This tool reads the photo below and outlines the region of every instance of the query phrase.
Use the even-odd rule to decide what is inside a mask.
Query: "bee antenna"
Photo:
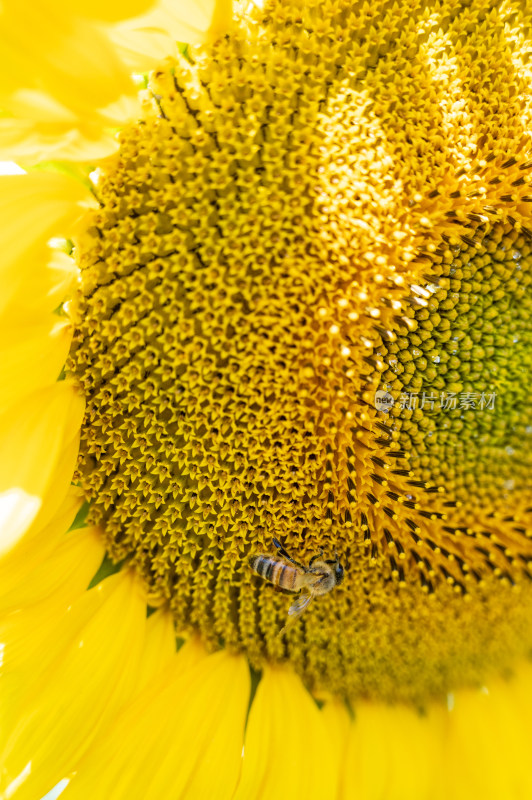
[[[282,546],[280,542],[277,538],[273,537],[272,539],[274,546],[278,549],[282,549]]]

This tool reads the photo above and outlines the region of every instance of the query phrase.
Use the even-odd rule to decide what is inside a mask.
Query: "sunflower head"
[[[507,19],[501,8],[450,6],[433,18],[423,4],[397,10],[393,26],[382,25],[378,39],[370,35],[374,9],[355,15],[350,3],[290,3],[257,9],[228,36],[160,67],[151,77],[142,120],[121,132],[119,153],[101,170],[96,191],[99,202],[76,249],[82,282],[71,312],[76,331],[68,366],[88,399],[77,475],[91,503],[90,520],[104,527],[109,551],[117,562],[127,559],[144,579],[152,604],[169,603],[180,629],[197,629],[209,644],[245,651],[256,668],[267,659],[290,659],[310,685],[351,697],[361,694],[414,699],[446,691],[453,682],[471,682],[531,644],[528,617],[530,426],[526,393],[530,367],[530,233],[525,224],[530,195],[525,75],[504,59]],[[346,577],[279,638],[290,601],[249,569],[249,556],[275,557],[275,539],[303,566],[321,551],[341,564]],[[509,101],[488,108],[488,90],[495,80]],[[461,35],[469,17],[479,18],[466,48]],[[491,70],[475,54],[480,40]],[[384,410],[374,399],[384,394],[390,403]],[[491,636],[494,625],[502,632],[495,645]]]
[[[0,796],[33,800],[68,783],[64,800],[301,797],[521,800],[532,795],[528,763],[532,636],[530,437],[532,198],[530,11],[525,4],[485,0],[352,3],[347,0],[245,0],[232,16],[230,0],[41,1],[31,10],[6,0],[0,9],[0,151],[30,168],[29,174],[1,177],[0,390]]]

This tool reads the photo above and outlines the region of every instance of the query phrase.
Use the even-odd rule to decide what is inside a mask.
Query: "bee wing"
[[[313,597],[312,593],[307,593],[309,594],[300,595],[290,607],[288,611],[288,615],[295,618],[299,617],[309,604]]]

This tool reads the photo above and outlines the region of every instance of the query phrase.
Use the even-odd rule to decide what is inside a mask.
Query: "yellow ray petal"
[[[77,487],[71,486],[57,511],[46,524],[42,525],[42,518],[38,516],[31,527],[16,547],[12,548],[0,561],[0,612],[5,612],[8,608],[5,598],[18,587],[23,587],[27,585],[28,577],[32,570],[42,563],[58,545],[60,540],[68,530],[83,502],[83,495]]]
[[[104,581],[73,604],[61,621],[60,631],[57,627],[50,645],[56,654],[48,668],[38,675],[24,694],[16,720],[6,737],[7,741],[0,757],[2,789],[9,795],[13,782],[17,787],[12,796],[18,800],[33,800],[40,797],[76,766],[80,758],[96,737],[100,736],[136,686],[145,630],[145,601],[131,573],[119,573]],[[18,785],[21,775],[25,779]]]
[[[99,741],[84,759],[64,795],[65,800],[84,800],[88,797],[111,797],[115,800],[146,800],[206,798],[213,800],[232,797],[240,767],[244,725],[250,690],[249,672],[245,659],[231,655],[224,651],[208,656],[194,640],[183,646],[168,670],[149,686],[121,715],[108,734]]]
[[[455,800],[477,797],[483,800],[525,800],[532,797],[532,775],[529,768],[529,754],[532,731],[531,713],[532,709],[532,669],[528,663],[522,667],[511,680],[497,679],[489,682],[487,690],[464,690],[454,693],[454,708],[449,712],[443,758],[441,789],[435,798],[451,797]]]
[[[101,536],[93,529],[84,529],[67,535],[63,534],[64,542],[44,563],[26,573],[27,582],[21,585],[4,598],[2,613],[0,617],[0,647],[2,654],[0,661],[0,714],[2,718],[1,731],[6,732],[19,708],[24,689],[39,673],[48,668],[55,655],[54,639],[56,629],[61,630],[61,619],[78,597],[86,592],[87,587],[102,559],[104,550]],[[11,613],[4,613],[11,605]],[[95,613],[92,606],[90,613]]]
[[[41,598],[40,602],[22,607],[15,612],[2,615],[0,626],[1,639],[4,645],[1,673],[2,681],[7,674],[16,673],[17,678],[22,674],[25,680],[24,691],[27,696],[28,690],[27,674],[33,680],[38,673],[45,671],[64,649],[69,639],[73,639],[106,601],[113,584],[102,581],[99,592],[87,591],[87,587],[94,574],[93,566],[101,554],[101,541],[93,529],[76,538],[75,548],[85,547],[89,565],[87,569],[82,565],[73,569],[72,575],[65,575],[62,583],[57,585],[56,590]],[[48,646],[43,649],[42,644],[46,639]],[[9,705],[15,705],[10,696]],[[4,737],[6,732],[2,729]]]
[[[94,527],[79,528],[70,533],[64,532],[54,551],[43,561],[28,570],[24,570],[25,565],[20,569],[22,579],[8,591],[2,586],[0,600],[0,609],[1,613],[12,612],[42,602],[48,597],[60,592],[64,594],[63,585],[75,576],[76,570],[83,570],[86,589],[105,555],[103,535],[99,529]]]
[[[312,798],[336,797],[338,786],[338,754],[334,752],[335,731],[329,731],[325,724],[325,719],[297,676],[287,669],[268,667],[264,672],[251,707],[246,733],[242,775],[234,800],[244,800],[251,797],[257,800],[268,800],[275,797],[299,797]],[[333,721],[331,717],[327,717],[328,722]]]
[[[139,692],[160,672],[170,664],[176,653],[176,639],[174,623],[172,615],[165,610],[158,610],[148,618],[146,629],[146,643],[143,649],[137,688]]]
[[[23,286],[31,300],[40,289],[42,281],[41,271],[45,271],[50,254],[47,242],[53,236],[68,235],[75,220],[80,216],[81,210],[76,204],[90,197],[86,188],[80,183],[62,174],[39,171],[27,174],[0,176],[0,214],[2,221],[0,232],[0,280],[2,287],[0,298],[0,315]],[[37,277],[37,285],[34,290],[32,283]]]
[[[68,321],[50,315],[49,321],[38,320],[35,324],[0,324],[0,412],[43,386],[52,384],[58,377],[65,362],[72,337],[72,329]]]
[[[40,539],[42,529],[47,526],[58,512],[69,492],[76,488],[71,483],[75,465],[77,461],[79,449],[80,429],[76,426],[71,426],[67,424],[65,428],[65,439],[62,443],[60,453],[47,489],[43,496],[38,512],[32,523],[25,531],[23,535],[14,542],[8,551],[3,553],[0,559],[0,565],[8,561],[8,556],[17,554],[34,547],[36,538]],[[74,434],[70,440],[69,436],[70,433]]]
[[[172,798],[208,797],[217,800],[232,797],[241,767],[241,753],[246,713],[249,701],[250,685],[249,669],[245,657],[233,656],[223,651],[210,657],[193,671],[194,677],[190,685],[190,693],[186,699],[174,681],[171,690],[173,698],[181,700],[178,717],[175,722],[171,745],[155,771],[146,793],[147,800],[157,800],[164,795],[167,786]],[[180,758],[188,746],[189,758]]]
[[[361,797],[365,800],[431,800],[438,771],[441,765],[441,753],[444,724],[447,712],[443,706],[432,709],[428,715],[421,715],[416,710],[401,706],[388,706],[381,703],[358,703],[355,709],[355,718],[348,744],[342,779],[342,800]]]
[[[154,4],[154,0],[115,0],[111,3],[106,0],[55,0],[46,4],[48,6],[52,5],[60,10],[63,15],[68,14],[74,14],[79,16],[108,21],[115,21],[139,14],[147,10]]]
[[[157,10],[141,16],[137,19],[116,25],[109,35],[122,58],[129,66],[132,71],[142,72],[148,69],[154,69],[161,60],[161,56],[176,58],[178,54],[178,40],[169,33],[169,23],[161,7]],[[1,123],[0,119],[0,152],[4,158],[11,157],[12,150],[3,144]],[[15,138],[14,134],[11,139]]]
[[[115,151],[116,145],[108,128],[111,120],[117,120],[116,113],[109,113],[109,109],[124,97],[135,98],[137,93],[130,74],[130,65],[121,58],[109,35],[115,25],[101,24],[94,20],[116,21],[146,12],[153,4],[147,0],[137,0],[131,3],[80,2],[72,5],[62,2],[17,3],[8,0],[0,8],[0,56],[4,68],[0,99],[4,119],[0,120],[0,152],[8,158],[15,158],[27,164],[46,159],[101,158]],[[145,69],[150,65],[140,64],[140,68]]]
[[[352,721],[346,708],[345,704],[335,699],[326,703],[320,712],[322,723],[332,746],[333,760],[333,765],[331,770],[338,774],[338,797],[341,797],[341,782],[343,766],[345,765],[348,741],[352,726]],[[336,779],[332,784],[336,786]]]
[[[35,118],[36,105],[32,105],[32,119],[22,119],[12,116],[0,117],[0,159],[14,159],[27,167],[49,160],[93,162],[109,156],[118,149],[115,126],[101,112],[90,118],[81,119],[71,118],[46,121]],[[132,115],[121,121],[124,123],[136,115]],[[138,109],[138,103],[133,106]]]
[[[72,457],[72,447],[80,427],[83,414],[83,400],[70,382],[63,381],[33,393],[17,405],[0,415],[0,555],[5,553],[13,547],[31,524],[42,506],[43,500],[63,456],[66,444],[70,446],[69,461]],[[66,492],[65,486],[60,501]]]
[[[131,92],[132,86],[128,71],[118,57],[102,29],[92,21],[64,13],[63,3],[31,3],[31,10],[23,3],[3,3],[0,21],[0,55],[4,69],[0,97],[3,108],[12,113],[22,115],[20,104],[24,99],[19,97],[18,91],[36,89],[43,92],[78,116],[84,116],[116,99],[122,94]]]
[[[41,264],[35,264],[31,276],[31,283],[20,285],[18,291],[11,295],[9,306],[5,308],[0,318],[0,325],[14,324],[22,322],[35,325],[40,321],[44,322],[48,315],[53,312],[65,301],[71,297],[78,275],[78,270],[72,257],[53,246],[54,242],[60,240],[52,240],[45,249],[45,254]]]
[[[189,0],[178,2],[171,0],[162,0],[150,12],[116,25],[110,33],[113,40],[131,67],[139,68],[147,63],[152,66],[164,56],[175,55],[175,42],[195,44],[208,40],[213,40],[225,34],[230,29],[233,13],[232,0]]]
[[[233,12],[233,7],[232,0],[215,0],[215,2],[204,2],[200,3],[203,7],[208,9],[209,26],[207,30],[207,38],[211,40],[217,39],[224,35],[229,28]]]
[[[53,592],[40,596],[39,602],[30,605],[26,604],[17,611],[0,616],[0,751],[20,707],[21,697],[31,681],[35,680],[38,674],[47,669],[57,655],[57,648],[62,629],[62,620],[68,609],[81,595],[85,595],[88,584],[102,558],[102,543],[100,537],[90,530],[77,537],[77,531],[69,543],[73,559],[67,572],[58,581]],[[82,601],[85,615],[78,608],[76,619],[79,628],[94,614],[94,596]],[[52,556],[50,560],[52,570],[57,562]],[[25,573],[26,578],[32,574],[30,570]],[[55,638],[56,629],[59,630],[59,638]],[[24,573],[23,568],[19,568],[18,574]],[[103,602],[103,594],[98,598]]]
[[[95,614],[95,597],[85,598],[87,587],[102,559],[102,548],[101,537],[92,529],[85,529],[79,536],[73,534],[69,552],[75,556],[81,553],[86,563],[71,563],[71,573],[56,579],[56,586],[47,594],[43,594],[39,602],[25,606],[14,612],[3,615],[0,621],[0,634],[3,650],[3,655],[0,671],[2,681],[8,676],[12,676],[13,683],[27,687],[28,679],[34,680],[37,674],[45,670],[56,657],[65,624],[74,624],[70,621],[74,618],[79,629]],[[65,615],[76,600],[79,606],[74,616]],[[14,709],[17,705],[15,695],[10,692],[8,705]],[[52,558],[50,562],[53,570],[61,558]],[[59,642],[51,641],[57,630]],[[8,693],[1,691],[5,701]],[[82,603],[77,600],[83,595]]]
[[[111,103],[83,116],[78,117],[63,105],[52,101],[45,93],[35,90],[18,90],[11,114],[5,111],[0,119],[0,158],[13,159],[27,167],[41,162],[51,160],[93,162],[109,156],[118,149],[117,129],[139,116],[141,108],[136,90],[131,95],[122,95]],[[137,68],[144,70],[150,66],[150,62],[145,60],[137,64]]]
[[[60,15],[64,20],[73,17],[81,17],[109,21],[114,21],[138,14],[146,10],[153,5],[154,0],[115,0],[111,3],[100,0],[40,0],[36,2],[32,0],[4,0],[2,7],[14,15],[18,14],[19,24],[23,26],[27,15],[37,7],[42,15],[47,15],[50,19]]]

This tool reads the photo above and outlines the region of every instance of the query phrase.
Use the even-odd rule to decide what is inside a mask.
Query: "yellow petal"
[[[63,15],[73,14],[90,18],[109,21],[115,21],[136,15],[145,11],[154,4],[154,0],[115,0],[111,3],[107,0],[53,0],[53,3],[50,2],[45,5],[52,6],[60,10]]]
[[[53,240],[46,247],[42,264],[34,264],[30,282],[19,286],[18,291],[11,295],[9,305],[0,317],[0,325],[4,326],[17,323],[35,325],[42,323],[65,301],[71,297],[78,275],[77,268],[73,259],[64,252],[53,246],[55,242],[62,244],[61,240]]]
[[[119,148],[115,129],[109,127],[110,122],[101,115],[88,119],[58,119],[46,122],[35,118],[34,113],[31,119],[21,119],[7,116],[0,118],[0,159],[14,159],[27,167],[48,160],[93,162],[111,155]]]
[[[43,671],[47,669],[56,656],[56,647],[61,637],[61,620],[69,608],[81,595],[85,595],[87,587],[102,559],[103,549],[101,537],[91,529],[66,535],[69,561],[65,570],[65,547],[55,550],[45,563],[25,569],[24,561],[16,565],[15,576],[25,581],[18,586],[13,582],[10,591],[7,586],[0,618],[0,749],[7,733],[12,728],[25,688]],[[94,603],[85,602],[87,620],[94,612]],[[52,574],[53,587],[45,575],[48,568]],[[33,580],[33,575],[38,585],[34,591],[28,582]],[[17,606],[19,610],[9,612],[9,602],[12,609]],[[82,622],[78,611],[78,626]],[[39,581],[39,576],[44,576],[44,581]],[[56,628],[60,632],[56,638]],[[63,567],[62,573],[57,572]]]
[[[15,545],[31,524],[41,508],[45,494],[50,486],[62,457],[66,443],[70,445],[68,456],[72,458],[72,444],[80,427],[83,414],[83,400],[70,382],[63,381],[33,393],[17,405],[0,415],[0,555],[6,553]]]
[[[110,155],[118,146],[111,126],[122,125],[139,114],[135,87],[130,77],[131,69],[147,70],[163,57],[175,54],[175,41],[196,42],[219,37],[228,30],[232,17],[232,0],[198,0],[178,3],[168,0],[149,9],[150,3],[139,0],[133,4],[105,4],[100,0],[93,9],[87,1],[67,10],[62,2],[32,4],[31,13],[20,19],[25,5],[8,1],[0,18],[0,55],[4,67],[0,101],[3,108],[0,123],[0,158],[15,159],[28,166],[42,160],[95,160]],[[86,17],[120,20],[124,12],[128,19],[113,25],[97,25]]]
[[[81,529],[65,536],[64,544],[54,552],[42,566],[27,573],[32,583],[30,591],[24,592],[28,587],[27,583],[4,599],[3,607],[9,604],[18,610],[0,616],[0,638],[2,654],[0,666],[0,707],[3,719],[0,729],[5,733],[10,727],[8,720],[12,722],[20,708],[20,701],[28,684],[49,667],[55,656],[55,639],[56,629],[61,636],[62,619],[68,609],[85,591],[102,559],[103,549],[102,537],[93,529]]]
[[[101,27],[89,20],[65,13],[64,3],[31,3],[31,8],[25,3],[3,3],[0,21],[0,56],[3,67],[2,84],[0,88],[0,102],[6,111],[22,116],[27,113],[20,108],[26,102],[17,94],[21,90],[38,90],[44,92],[77,116],[83,116],[111,102],[124,93],[131,92],[132,86],[127,68],[119,59]]]
[[[123,712],[107,735],[101,738],[83,761],[64,794],[64,800],[85,800],[90,797],[136,800],[146,800],[207,798],[214,800],[232,797],[240,768],[244,726],[250,690],[249,671],[245,659],[223,651],[208,656],[194,640],[183,646],[168,669],[148,686]]]
[[[65,431],[65,440],[60,451],[58,460],[55,466],[52,478],[42,500],[39,511],[35,518],[33,523],[25,532],[22,538],[17,540],[15,547],[31,547],[35,536],[40,536],[39,531],[50,522],[61,506],[69,491],[73,488],[71,482],[79,451],[80,429],[74,425],[67,425]],[[71,432],[73,437],[69,439]]]
[[[179,2],[172,0],[161,0],[150,12],[116,25],[110,34],[123,56],[132,67],[139,68],[147,61],[151,67],[164,56],[175,55],[175,42],[195,44],[208,40],[213,40],[223,35],[230,29],[233,13],[232,0],[191,0]]]
[[[225,34],[229,28],[233,12],[232,0],[215,0],[215,2],[206,2],[202,3],[202,7],[209,9],[209,26],[207,30],[208,39],[215,40],[219,38]]]
[[[345,765],[348,741],[352,726],[352,721],[345,704],[336,699],[327,702],[320,712],[323,725],[326,731],[332,745],[334,763],[331,770],[339,775],[338,784],[339,796],[341,796],[341,784],[342,770]]]
[[[115,0],[111,3],[104,0],[43,0],[26,2],[19,0],[3,0],[2,7],[12,14],[18,14],[20,25],[24,24],[25,15],[38,8],[42,15],[47,15],[51,18],[60,16],[64,19],[80,17],[110,21],[114,21],[138,14],[146,10],[153,5],[154,0]]]
[[[57,511],[46,524],[42,525],[39,516],[16,547],[12,548],[0,561],[0,613],[5,612],[9,607],[7,599],[8,595],[19,587],[25,590],[30,573],[44,561],[57,546],[71,525],[83,502],[83,495],[77,487],[71,486]]]
[[[165,795],[166,788],[172,798],[208,797],[217,800],[232,798],[241,766],[241,754],[247,708],[249,703],[250,683],[249,669],[245,657],[233,656],[223,651],[211,656],[193,670],[189,692],[183,690],[179,681],[172,681],[171,696],[180,701],[170,746],[154,773],[145,796],[149,800],[157,800]],[[188,758],[182,756],[188,752]]]
[[[140,692],[159,673],[171,663],[176,653],[176,639],[174,623],[172,615],[167,610],[158,610],[148,618],[146,629],[146,643],[142,653],[137,690]]]
[[[67,321],[50,315],[49,320],[45,321],[38,320],[35,324],[0,324],[0,412],[19,401],[25,396],[46,385],[50,385],[58,378],[66,360],[72,337],[72,328]]]
[[[124,97],[135,98],[137,93],[130,74],[130,65],[121,58],[109,35],[115,25],[101,24],[95,19],[115,22],[148,11],[152,4],[146,0],[136,0],[132,3],[79,2],[74,4],[58,1],[26,4],[8,0],[0,6],[0,56],[3,66],[3,79],[0,88],[0,104],[3,118],[0,122],[0,153],[7,158],[15,158],[28,165],[40,160],[80,158],[84,160],[104,157],[117,149],[108,125],[117,118],[109,109]],[[150,65],[141,63],[139,68],[146,69]]]
[[[339,773],[338,755],[333,746],[338,731],[328,731],[325,721],[333,721],[331,717],[324,717],[296,675],[288,669],[267,667],[264,671],[251,707],[246,733],[242,773],[235,800],[269,800],[276,797],[302,797],[319,800],[325,797],[337,797]],[[337,724],[343,724],[337,719]]]
[[[2,287],[0,298],[0,315],[24,286],[30,303],[41,289],[42,279],[50,253],[47,243],[51,237],[69,235],[74,221],[80,216],[81,210],[77,204],[89,197],[87,189],[80,183],[62,174],[39,171],[27,174],[0,176],[0,214],[2,221],[0,232],[0,280]]]
[[[63,617],[49,644],[55,655],[48,668],[38,675],[24,693],[16,719],[6,737],[7,741],[0,759],[3,765],[2,788],[9,797],[13,784],[17,787],[11,795],[18,800],[33,800],[40,797],[75,767],[83,754],[97,737],[101,736],[120,708],[130,696],[136,684],[145,630],[145,600],[130,573],[117,573],[83,595]]]
[[[142,72],[148,69],[154,69],[161,60],[161,56],[177,58],[178,52],[178,40],[170,34],[169,29],[171,21],[160,7],[157,10],[141,16],[137,19],[116,25],[109,34],[122,59],[127,63],[132,71]],[[0,118],[0,152],[3,158],[14,158],[12,149],[3,145],[2,131]],[[12,141],[16,136],[11,136]]]
[[[443,757],[445,768],[442,772],[441,790],[436,799],[451,797],[455,800],[470,800],[473,796],[487,800],[528,800],[532,795],[532,776],[529,766],[529,754],[532,731],[532,667],[526,663],[511,680],[497,679],[489,682],[487,689],[458,691],[454,695],[454,706],[449,713]]]
[[[413,709],[401,706],[390,706],[379,703],[360,702],[355,709],[355,720],[350,733],[342,778],[342,800],[362,797],[367,800],[432,800],[438,771],[440,767],[444,725],[447,712],[443,706],[434,708],[425,716]]]
[[[43,561],[29,569],[25,565],[20,565],[19,580],[8,592],[3,585],[0,597],[0,609],[1,613],[12,612],[42,602],[51,595],[62,593],[65,597],[63,585],[75,576],[76,570],[82,570],[86,589],[105,555],[104,542],[102,532],[96,527],[79,528],[69,534],[65,531],[53,552]]]

